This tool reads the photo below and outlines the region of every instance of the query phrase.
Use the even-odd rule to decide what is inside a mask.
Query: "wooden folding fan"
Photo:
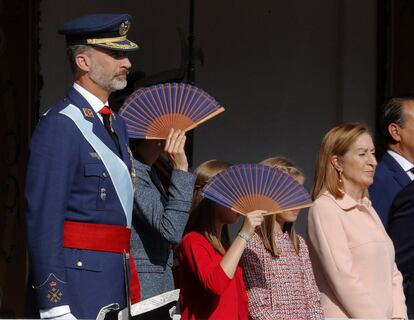
[[[203,189],[202,194],[204,197],[233,210],[241,214],[245,214],[255,210],[266,210],[268,214],[274,214],[286,211],[295,210],[311,206],[312,202],[310,196],[304,187],[295,179],[280,170],[263,165],[257,164],[242,164],[232,166],[222,171],[210,180]]]
[[[119,114],[126,122],[129,138],[160,139],[166,139],[171,128],[188,131],[211,118],[224,111],[224,110],[214,98],[204,91],[194,86],[182,83],[167,83],[139,89],[130,95],[126,100],[120,109]]]

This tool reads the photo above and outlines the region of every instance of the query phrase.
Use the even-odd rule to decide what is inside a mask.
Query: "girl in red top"
[[[201,164],[194,173],[197,177],[193,202],[193,206],[185,233],[179,249],[180,273],[180,303],[182,320],[193,319],[224,319],[229,320],[248,319],[248,302],[239,261],[249,239],[253,234],[256,226],[260,225],[263,220],[262,211],[255,211],[248,214],[238,235],[231,245],[230,243],[227,225],[236,223],[240,215],[226,208],[200,196],[201,189],[208,180],[222,170],[230,166],[228,163],[212,160]]]

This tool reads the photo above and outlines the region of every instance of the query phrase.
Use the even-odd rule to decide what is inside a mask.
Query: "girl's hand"
[[[242,254],[246,247],[248,239],[247,237],[251,237],[254,232],[256,227],[262,223],[264,219],[262,214],[266,212],[262,210],[256,210],[247,214],[244,221],[243,225],[239,233],[239,237],[236,238],[231,245],[222,259],[220,264],[226,274],[229,278],[233,278],[234,275]]]
[[[261,225],[264,219],[263,214],[267,212],[263,210],[254,210],[256,211],[249,212],[246,216],[242,227],[240,231],[246,234],[250,237],[252,236],[254,232],[256,227]]]

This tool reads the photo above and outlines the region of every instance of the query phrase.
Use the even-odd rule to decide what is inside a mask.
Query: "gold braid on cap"
[[[125,44],[111,43],[107,43],[101,45],[109,49],[129,49],[138,48],[138,45],[134,43],[130,42],[129,44]]]
[[[87,44],[91,45],[98,44],[104,44],[113,42],[124,41],[126,40],[126,36],[123,36],[119,37],[108,38],[92,39],[87,39]]]

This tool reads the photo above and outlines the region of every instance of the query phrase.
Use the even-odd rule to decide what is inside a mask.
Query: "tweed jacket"
[[[168,192],[168,196],[156,174],[152,171],[151,167],[135,159],[133,163],[137,177],[134,182],[135,194],[132,235],[131,236],[131,252],[135,260],[141,284],[141,295],[143,299],[174,289],[172,273],[172,246],[180,242],[188,218],[188,214],[191,206],[195,177],[192,173],[176,170],[172,171],[170,186]]]
[[[388,319],[395,317],[407,318],[407,314],[402,286],[402,277],[394,262],[395,256],[393,245],[384,228],[370,201],[365,197],[360,205],[345,193],[342,199],[336,199],[326,191],[315,202],[308,215],[308,235],[310,254],[317,284],[321,293],[322,306],[326,317],[345,318]]]
[[[249,319],[276,319],[317,320],[324,319],[320,299],[320,294],[315,281],[309,256],[307,247],[303,239],[299,236],[299,254],[297,254],[288,233],[278,232],[275,236],[274,240],[281,251],[280,257],[273,257],[271,253],[265,248],[260,237],[256,234],[250,239],[244,252],[242,257],[243,275],[247,291],[249,307]]]

